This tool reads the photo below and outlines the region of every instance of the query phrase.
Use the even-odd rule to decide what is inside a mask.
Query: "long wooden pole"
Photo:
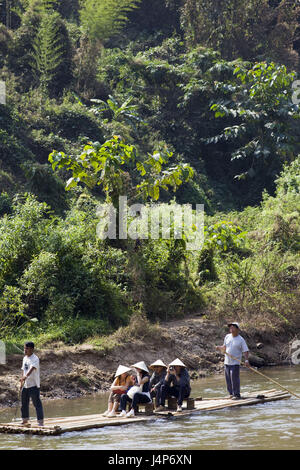
[[[250,366],[248,366],[249,369],[258,374],[262,376],[268,380],[276,384],[281,388],[288,392],[292,395],[299,399],[300,399],[300,396],[292,392],[285,387],[283,386],[275,380],[270,378],[264,374],[262,373]],[[233,356],[227,352],[224,353],[234,360],[238,361],[241,365],[241,360]],[[246,365],[245,367],[247,367]]]
[[[21,396],[24,385],[23,383],[23,385],[19,387],[18,402],[18,403],[15,410],[14,419],[13,417],[12,421],[17,421],[17,416],[19,408],[21,404]]]

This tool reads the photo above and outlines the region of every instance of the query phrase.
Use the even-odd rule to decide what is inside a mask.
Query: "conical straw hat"
[[[171,364],[170,362],[169,366],[177,366],[186,367],[186,366],[181,360],[177,358],[178,359],[175,359]]]
[[[130,367],[138,368],[144,371],[149,372],[149,370],[146,365],[145,362],[141,361],[137,363],[136,363]]]
[[[131,370],[131,369],[125,366],[121,365],[119,365],[117,370],[115,374],[115,377],[117,377],[123,374],[123,373],[130,372]]]
[[[164,364],[162,360],[157,360],[157,361],[150,365],[149,368],[151,369],[157,366],[160,367],[168,368],[166,367],[168,366]]]

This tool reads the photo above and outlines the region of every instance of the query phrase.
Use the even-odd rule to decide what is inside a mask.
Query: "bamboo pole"
[[[13,417],[12,421],[16,421],[17,419],[18,410],[19,410],[21,403],[21,396],[24,385],[24,383],[22,387],[21,385],[19,388],[18,398],[18,402],[15,409],[14,418]]]
[[[276,384],[281,388],[297,398],[300,399],[300,396],[292,392],[288,389],[275,380],[270,378],[264,374],[262,373],[250,366],[245,366],[254,372],[262,376],[268,380]],[[224,353],[229,356],[232,359],[238,361],[242,366],[241,360],[233,356],[227,352]]]

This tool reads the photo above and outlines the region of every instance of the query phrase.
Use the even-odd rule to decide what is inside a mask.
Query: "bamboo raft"
[[[4,423],[0,423],[0,433],[17,434],[29,434],[53,436],[69,432],[80,431],[108,426],[114,426],[127,425],[133,423],[145,423],[156,419],[169,418],[177,418],[189,416],[197,413],[230,408],[253,405],[274,401],[290,398],[290,394],[284,391],[274,389],[270,390],[265,390],[253,393],[244,393],[243,399],[234,401],[229,398],[195,398],[195,408],[187,410],[183,408],[183,412],[171,411],[171,410],[155,413],[147,417],[143,412],[132,418],[122,418],[118,417],[112,418],[108,418],[104,417],[100,414],[95,414],[80,416],[49,418],[45,419],[43,427],[38,426],[36,421],[32,421],[30,427],[26,427],[19,423],[14,422]]]

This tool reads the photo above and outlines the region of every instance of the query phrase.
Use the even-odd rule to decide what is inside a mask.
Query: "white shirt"
[[[242,353],[249,351],[248,347],[243,337],[239,335],[235,336],[235,337],[230,333],[231,334],[227,334],[224,340],[224,344],[222,345],[226,346],[226,352],[227,352],[241,361],[242,359]],[[227,355],[225,353],[225,362],[223,362],[227,365],[239,365],[239,362],[232,359]]]
[[[40,373],[39,358],[34,354],[30,355],[32,356],[25,356],[23,359],[22,369],[23,371],[23,376],[27,375],[32,366],[34,368],[29,377],[25,380],[24,387],[24,388],[28,388],[36,386],[36,387],[40,388]]]

